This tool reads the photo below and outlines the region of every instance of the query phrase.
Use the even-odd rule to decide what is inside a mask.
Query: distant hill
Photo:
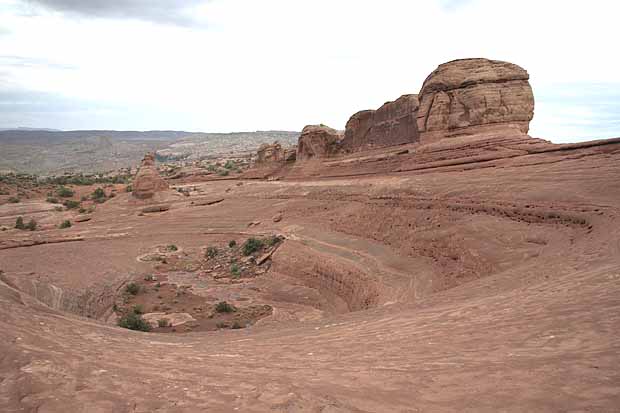
[[[212,133],[177,131],[123,131],[101,130],[58,131],[52,130],[20,128],[11,130],[0,130],[0,170],[44,174],[60,174],[64,172],[101,172],[136,165],[147,151],[157,151],[159,159],[198,159],[235,153],[255,151],[260,144],[277,140],[286,145],[296,144],[300,132],[278,131],[266,131],[223,133]]]

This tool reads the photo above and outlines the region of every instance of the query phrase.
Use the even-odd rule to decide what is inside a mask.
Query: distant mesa
[[[309,125],[304,127],[298,141],[297,150],[297,161],[306,161],[314,159],[326,158],[335,154],[339,151],[339,145],[343,136],[341,132],[322,124],[320,125]]]
[[[386,103],[376,110],[366,110],[358,112],[351,117],[346,125],[344,137],[341,146],[343,150],[349,152],[417,142],[419,137],[416,123],[419,103],[417,95],[411,94],[402,96],[395,101]]]
[[[142,161],[138,171],[133,182],[133,196],[139,199],[148,199],[153,197],[156,192],[164,191],[169,187],[167,183],[159,174],[155,165],[155,157],[154,153],[147,153]]]
[[[426,78],[419,95],[420,107],[418,112],[417,127],[423,142],[452,136],[476,134],[490,130],[504,129],[527,134],[534,111],[534,99],[527,71],[515,64],[494,60],[478,58],[457,60],[442,64]]]

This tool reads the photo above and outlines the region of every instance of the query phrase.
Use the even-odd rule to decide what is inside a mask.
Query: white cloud
[[[51,62],[24,68],[0,64],[1,82],[13,88],[25,88],[78,100],[97,101],[120,109],[96,117],[97,127],[120,129],[150,129],[159,128],[219,131],[267,129],[300,129],[307,123],[325,123],[341,129],[350,115],[359,110],[376,107],[405,93],[417,93],[426,76],[440,63],[462,57],[486,57],[514,62],[529,70],[535,94],[556,82],[599,82],[620,84],[620,57],[616,52],[614,25],[620,8],[616,1],[537,1],[501,2],[489,0],[452,1],[277,0],[214,0],[195,7],[191,20],[202,22],[205,29],[179,25],[163,25],[143,20],[117,18],[113,12],[108,19],[73,18],[65,13],[24,13],[23,3],[15,1],[2,8],[0,46],[1,54]],[[562,112],[543,103],[537,107],[531,133],[541,136],[538,130],[560,136],[536,121],[562,116]],[[71,128],[70,121],[48,115],[39,117],[35,126]]]

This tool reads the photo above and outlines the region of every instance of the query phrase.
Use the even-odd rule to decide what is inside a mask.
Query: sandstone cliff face
[[[146,154],[136,175],[133,182],[133,196],[139,199],[145,199],[152,198],[155,193],[161,191],[168,189],[168,184],[159,175],[155,166],[155,158],[153,153]]]
[[[464,59],[450,62],[441,65],[427,77],[419,95],[420,105],[417,116],[417,127],[423,141],[432,140],[450,136],[479,133],[488,130],[506,129],[526,134],[529,129],[529,123],[533,117],[534,101],[532,90],[528,81],[529,74],[519,66],[506,62],[484,59]]]
[[[307,125],[303,129],[298,142],[296,159],[299,161],[305,161],[313,159],[325,158],[335,154],[338,150],[338,146],[342,136],[341,132],[323,125]]]
[[[367,110],[356,113],[347,121],[342,147],[345,151],[349,152],[416,142],[418,138],[417,121],[417,113],[419,104],[417,95],[404,95],[393,102],[388,102],[376,110]]]

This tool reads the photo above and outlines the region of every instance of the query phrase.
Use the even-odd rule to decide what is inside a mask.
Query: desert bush
[[[282,240],[279,236],[274,235],[267,238],[266,243],[269,246],[273,246],[277,244]]]
[[[21,230],[25,229],[25,225],[24,222],[23,217],[19,216],[16,220],[15,227],[17,229],[21,229]]]
[[[73,200],[65,200],[63,203],[64,206],[68,209],[75,209],[80,207],[80,202]]]
[[[227,328],[228,326],[225,322],[221,322],[221,321],[216,323],[216,327],[221,329],[222,328]]]
[[[125,315],[119,319],[118,326],[132,330],[147,332],[151,330],[151,327],[149,323],[141,317],[141,315],[134,312],[130,312]]]
[[[91,195],[91,199],[98,199],[105,198],[106,196],[106,194],[104,190],[100,187],[99,187],[95,189]]]
[[[144,308],[141,304],[137,304],[133,306],[132,311],[137,314],[144,314]]]
[[[228,176],[229,174],[229,170],[225,169],[221,171],[218,174],[221,176]]]
[[[217,303],[215,307],[215,311],[219,313],[231,313],[235,311],[236,311],[235,307],[225,301],[220,301],[222,302]]]
[[[32,231],[35,231],[37,227],[37,222],[33,219],[31,219],[28,223],[27,225],[26,223],[25,229]]]
[[[54,211],[58,212],[62,212],[63,210],[62,206],[56,206],[55,208],[54,206]]]
[[[238,321],[234,321],[231,327],[231,329],[240,329],[244,327],[238,322]]]
[[[56,191],[57,195],[64,198],[69,198],[73,196],[74,195],[74,191],[62,185],[58,187]]]
[[[235,163],[231,160],[229,160],[225,163],[224,168],[229,170],[234,168],[235,167]]]
[[[70,221],[71,220],[64,220],[59,226],[60,229],[70,228],[72,225]]]
[[[259,250],[263,247],[263,241],[259,239],[252,237],[251,236],[243,245],[243,254],[247,256]]]
[[[126,292],[132,295],[136,295],[138,294],[140,290],[140,286],[137,284],[133,282],[127,284],[126,289],[125,287]]]
[[[217,171],[217,167],[214,165],[212,164],[207,167],[207,170],[211,172],[215,172]]]
[[[169,251],[177,251],[178,249],[178,247],[174,244],[170,244],[166,246],[166,250]]]
[[[10,203],[19,203],[20,201],[20,199],[16,197],[11,197],[6,200]]]
[[[241,274],[241,272],[237,264],[232,264],[230,268],[230,271],[232,275],[236,278],[238,278]]]
[[[127,193],[129,193],[133,192],[133,186],[131,185],[127,185],[126,189],[125,189]]]
[[[230,240],[228,244],[229,248],[234,248],[237,244],[235,240]]]
[[[46,200],[46,202],[50,203],[55,204],[59,203],[59,200],[57,198],[53,197],[48,197]]]
[[[158,321],[158,325],[160,328],[164,328],[169,326],[169,323],[167,319],[159,319]]]
[[[205,254],[207,258],[212,259],[218,255],[218,249],[215,247],[211,246],[207,248]]]

